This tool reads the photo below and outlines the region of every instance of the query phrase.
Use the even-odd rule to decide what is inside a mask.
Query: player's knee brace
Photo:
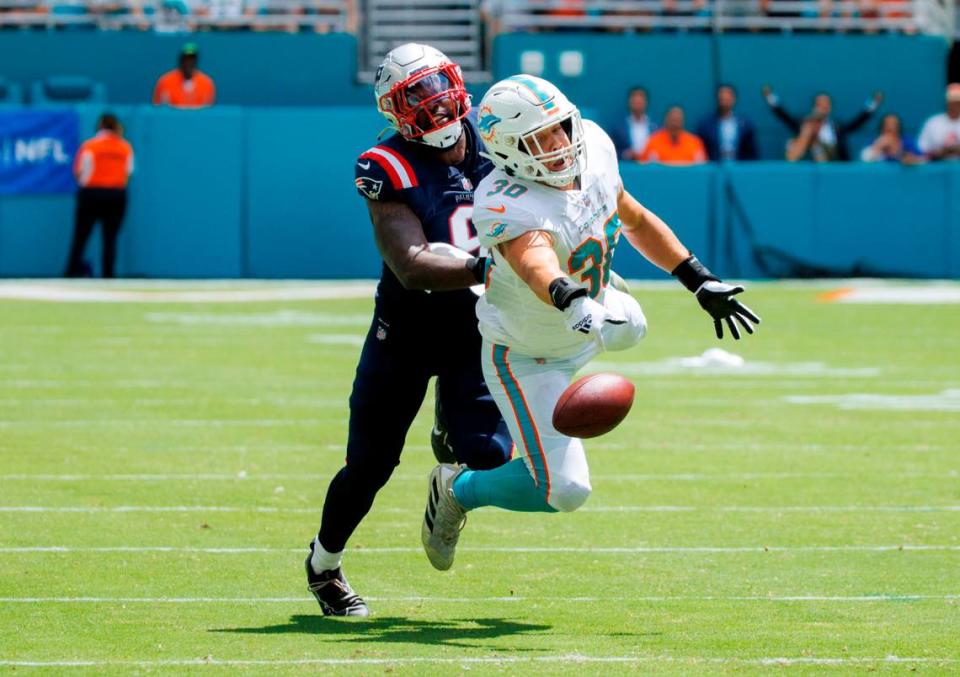
[[[562,476],[551,476],[551,487],[548,503],[557,510],[561,512],[573,512],[582,506],[590,495],[592,488],[587,478],[566,477]]]

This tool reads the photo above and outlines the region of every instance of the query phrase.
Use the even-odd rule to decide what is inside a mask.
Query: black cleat
[[[343,574],[340,568],[325,571],[318,574],[314,572],[311,562],[313,547],[311,543],[311,555],[307,557],[305,564],[309,589],[317,600],[325,616],[352,616],[365,617],[369,616],[369,610],[364,600],[353,591]]]
[[[439,392],[439,388],[435,386],[435,421],[434,426],[431,431],[431,446],[435,457],[440,464],[457,464],[458,462],[452,446],[449,441],[449,436],[441,407]]]

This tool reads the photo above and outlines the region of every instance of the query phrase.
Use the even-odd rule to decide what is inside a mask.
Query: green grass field
[[[637,289],[651,328],[641,348],[603,357],[599,368],[621,370],[637,384],[637,401],[627,421],[613,433],[587,444],[595,491],[582,511],[565,515],[523,515],[485,509],[471,515],[452,571],[434,572],[419,546],[427,473],[434,463],[427,444],[433,404],[428,399],[411,431],[402,463],[349,546],[344,571],[373,609],[370,619],[324,619],[305,588],[302,561],[317,526],[327,482],[343,462],[349,388],[372,303],[366,299],[224,303],[75,303],[5,300],[0,308],[0,671],[45,665],[50,672],[244,672],[481,673],[678,673],[781,671],[799,674],[916,668],[931,675],[960,671],[960,305],[863,305],[816,302],[824,286],[753,285],[744,298],[765,320],[757,336],[722,347],[747,359],[744,368],[717,371],[685,367],[676,361],[717,345],[710,321],[685,291],[674,286]]]

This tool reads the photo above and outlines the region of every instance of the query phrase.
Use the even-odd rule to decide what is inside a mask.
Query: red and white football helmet
[[[374,85],[377,107],[393,128],[406,139],[440,149],[450,148],[458,141],[462,133],[462,120],[470,110],[470,98],[466,91],[460,67],[435,48],[417,43],[406,43],[389,52],[377,71]]]

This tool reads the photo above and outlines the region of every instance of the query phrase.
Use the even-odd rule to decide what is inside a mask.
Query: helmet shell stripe
[[[516,82],[528,89],[543,105],[548,114],[553,114],[558,113],[559,109],[552,99],[544,92],[540,89],[534,81],[521,75],[516,75],[507,79]]]

